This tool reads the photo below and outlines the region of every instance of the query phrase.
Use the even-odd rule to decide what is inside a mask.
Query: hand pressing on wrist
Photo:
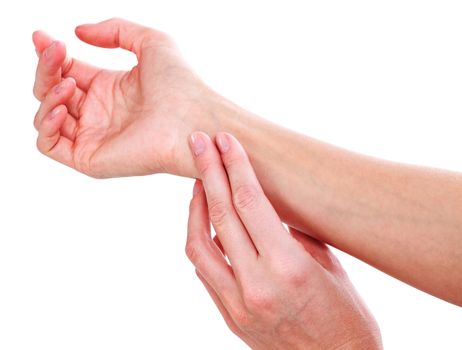
[[[64,44],[39,31],[34,33],[33,39],[39,59],[33,93],[41,103],[34,124],[39,133],[37,145],[41,152],[54,159],[90,176],[99,178],[148,174],[164,172],[193,177],[191,170],[193,166],[192,158],[185,158],[184,154],[189,152],[186,140],[189,133],[198,127],[207,128],[208,122],[207,118],[212,115],[207,101],[215,96],[192,71],[182,58],[173,41],[164,33],[120,19],[112,19],[101,23],[83,25],[76,28],[76,35],[85,43],[104,48],[122,48],[136,54],[138,63],[129,71],[113,71],[95,67],[68,56]]]
[[[353,287],[341,265],[325,244],[321,243],[294,229],[287,231],[260,186],[245,151],[235,138],[228,134],[218,133],[214,143],[205,133],[197,132],[191,135],[190,144],[200,178],[195,184],[190,209],[186,252],[196,269],[197,273],[231,330],[253,349],[381,349],[380,332],[376,322]],[[215,238],[211,238],[210,221],[216,233]]]

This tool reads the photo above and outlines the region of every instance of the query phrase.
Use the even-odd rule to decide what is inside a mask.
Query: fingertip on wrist
[[[228,152],[228,151],[230,148],[230,141],[229,137],[226,133],[220,132],[218,132],[215,138],[217,146],[221,154]]]
[[[192,133],[191,132],[189,139],[190,146],[193,153],[195,157],[196,157],[200,155],[205,151],[206,147],[206,142],[205,137],[207,137],[208,136],[204,133],[200,131],[196,131]]]

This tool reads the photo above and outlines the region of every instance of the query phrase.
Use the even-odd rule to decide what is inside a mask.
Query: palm
[[[164,53],[153,50],[154,58],[147,61],[141,60],[139,65],[129,72],[120,72],[102,71],[96,76],[87,92],[79,109],[78,130],[76,137],[74,151],[74,160],[76,169],[93,175],[106,177],[110,176],[141,175],[170,170],[168,163],[179,137],[187,137],[178,133],[180,123],[194,99],[193,92],[197,94],[197,86],[189,91],[178,91],[173,84],[187,85],[178,79],[196,80],[187,68],[178,63],[172,74],[160,67],[163,63],[156,66],[149,66],[149,63],[165,57]]]
[[[74,124],[69,151],[68,161],[63,162],[80,171],[95,177],[107,177],[151,174],[157,172],[180,172],[172,168],[178,144],[186,142],[188,130],[184,127],[186,115],[192,109],[197,110],[198,94],[202,92],[203,85],[181,58],[174,44],[167,38],[158,39],[154,44],[150,43],[137,47],[138,65],[128,72],[101,70],[80,62],[71,65],[70,71],[62,69],[62,78],[67,76],[77,78],[77,87],[74,94],[66,104],[69,111],[68,119]]]
[[[136,106],[143,106],[141,86],[132,86],[123,82],[129,80],[137,81],[137,70],[131,72],[118,72],[102,71],[96,76],[87,92],[83,97],[76,116],[78,120],[76,136],[74,144],[73,159],[75,168],[85,173],[106,176],[111,176],[113,171],[120,175],[118,168],[129,168],[131,173],[126,175],[149,173],[151,169],[142,169],[145,165],[140,159],[141,151],[146,149],[142,141],[151,130],[149,118],[143,118],[143,109]],[[150,165],[156,168],[156,163]],[[155,150],[162,153],[160,149]]]

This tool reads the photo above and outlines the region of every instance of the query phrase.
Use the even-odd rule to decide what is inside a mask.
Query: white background
[[[269,119],[307,134],[353,150],[389,159],[462,171],[462,143],[460,123],[462,112],[462,8],[458,1],[200,1],[97,1],[57,2],[42,0],[5,2],[0,5],[0,180],[0,349],[246,349],[244,345],[229,332],[184,255],[187,212],[193,181],[167,175],[98,181],[83,176],[42,156],[35,148],[36,133],[31,123],[38,105],[31,93],[36,61],[30,35],[34,29],[43,29],[67,43],[71,55],[111,68],[128,68],[134,61],[132,56],[121,51],[92,48],[78,41],[72,32],[76,25],[119,16],[164,30],[175,37],[188,61],[213,88],[241,105]],[[386,349],[462,349],[462,310],[407,286],[341,253],[339,258],[380,323]]]

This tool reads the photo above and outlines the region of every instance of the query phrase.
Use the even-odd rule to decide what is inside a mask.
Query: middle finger
[[[230,187],[229,182],[218,151],[208,135],[202,132],[194,132],[190,138],[190,142],[197,168],[201,177],[206,194],[210,219],[230,261],[233,267],[239,275],[239,271],[250,270],[257,256],[257,252],[232,203]]]

